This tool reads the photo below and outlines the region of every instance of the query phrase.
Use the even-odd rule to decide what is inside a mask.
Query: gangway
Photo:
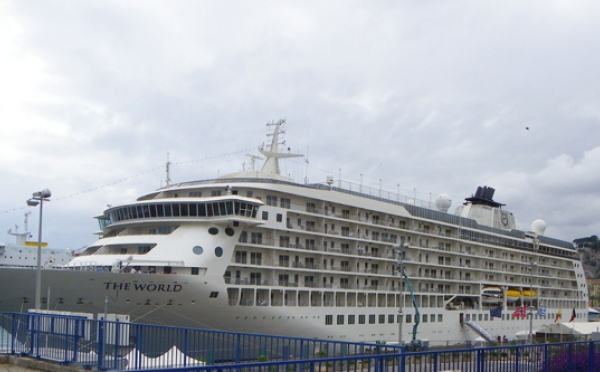
[[[493,336],[486,330],[478,324],[472,321],[472,320],[466,321],[468,322],[463,323],[470,327],[478,334],[490,342],[493,342],[494,340]]]

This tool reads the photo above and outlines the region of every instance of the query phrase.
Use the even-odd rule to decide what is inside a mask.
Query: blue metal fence
[[[393,345],[357,343],[202,330],[187,328],[127,323],[89,319],[83,315],[0,313],[0,352],[4,353],[24,355],[65,364],[74,364],[99,370],[155,371],[168,369],[181,371],[268,372],[353,372],[365,370],[379,372],[437,372],[448,371],[481,372],[487,371],[510,372],[600,371],[600,342],[578,342],[490,347],[413,352],[408,352],[402,347]]]

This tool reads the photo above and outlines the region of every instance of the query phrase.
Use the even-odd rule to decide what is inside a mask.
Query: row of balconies
[[[323,249],[321,248],[317,248],[317,244],[312,244],[306,249],[302,243],[297,245],[289,243],[290,244],[279,245],[279,247],[284,248],[303,249],[322,252],[328,252],[334,254],[338,254],[355,255],[363,257],[370,257],[394,259],[394,252],[390,249],[378,249],[374,251],[367,251],[364,247],[360,246],[353,248],[346,248],[336,247]],[[474,263],[460,263],[455,267],[466,267],[478,269],[481,267]],[[566,277],[560,272],[553,274],[548,273],[539,275],[552,278],[561,277]],[[481,255],[469,253],[473,260],[477,257],[488,257],[485,254]],[[426,263],[433,263],[435,257],[423,260]],[[263,239],[260,243],[262,245],[267,245],[267,239]],[[438,246],[437,250],[447,251],[447,248],[439,248]],[[411,261],[410,256],[406,256],[405,261]],[[497,258],[498,261],[507,260],[507,258]],[[498,270],[498,268],[489,267],[485,269]],[[521,268],[522,271],[529,268]],[[507,272],[514,272],[514,269]],[[443,264],[446,266],[453,266],[451,265]],[[505,267],[502,271],[507,271]],[[451,254],[455,252],[448,251]]]
[[[353,265],[347,265],[341,266],[337,265],[331,266],[323,266],[319,263],[311,263],[291,261],[292,262],[277,262],[270,264],[261,260],[253,260],[251,259],[249,263],[252,265],[259,266],[290,267],[295,268],[317,270],[326,270],[346,272],[354,272],[357,274],[365,273],[370,274],[381,274],[386,275],[386,269],[381,267],[376,267],[364,268],[356,270]],[[445,272],[440,276],[436,274],[428,273],[411,273],[409,276],[414,279],[425,278],[445,280],[449,280],[470,281],[475,280],[475,275],[456,278],[456,273],[449,275]],[[247,261],[236,256],[235,263],[240,264],[248,264],[248,259]],[[521,283],[529,284],[529,275],[521,277]],[[464,264],[459,267],[478,268],[478,265],[468,265]],[[515,283],[515,278],[511,277],[505,280],[510,283]],[[550,287],[550,284],[536,283],[536,285],[541,285]],[[495,274],[501,274],[508,271],[496,271]],[[545,275],[546,278],[556,278],[552,276]],[[536,275],[536,278],[540,279],[540,275]],[[396,275],[394,274],[388,272],[388,275]],[[564,285],[561,281],[560,285]],[[447,266],[442,266],[446,268]]]
[[[381,285],[360,285],[347,283],[335,284],[328,283],[326,284],[320,284],[316,282],[306,282],[302,284],[300,283],[281,280],[258,280],[251,278],[225,278],[225,284],[244,285],[267,286],[274,286],[296,288],[312,288],[335,289],[371,290],[376,290],[397,291],[398,287],[394,285],[389,286]]]

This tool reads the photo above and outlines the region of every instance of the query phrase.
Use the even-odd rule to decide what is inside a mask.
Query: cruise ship
[[[94,314],[123,314],[133,322],[337,340],[410,344],[426,342],[431,346],[470,342],[483,339],[489,341],[514,339],[528,331],[540,331],[557,321],[587,322],[588,297],[583,267],[572,243],[544,236],[545,222],[534,220],[531,228],[517,228],[514,214],[493,199],[494,188],[481,186],[451,213],[451,199],[446,193],[429,202],[342,182],[329,176],[320,183],[296,182],[281,173],[279,161],[301,155],[292,153],[284,144],[284,120],[267,124],[269,141],[258,149],[264,161],[261,169],[250,169],[206,180],[169,184],[132,202],[110,206],[97,218],[101,231],[100,238],[62,268],[42,268],[41,304],[44,309]],[[25,311],[34,307],[35,276],[31,268],[0,268],[0,282],[12,284],[0,286],[0,311]]]

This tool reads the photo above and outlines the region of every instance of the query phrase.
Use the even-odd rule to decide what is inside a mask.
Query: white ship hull
[[[81,312],[101,315],[106,312],[130,315],[130,321],[142,323],[161,324],[218,330],[338,340],[398,342],[399,324],[365,324],[324,326],[325,314],[334,313],[340,315],[369,315],[376,313],[397,317],[398,308],[378,309],[363,307],[330,308],[303,306],[254,306],[242,308],[230,306],[225,297],[207,300],[211,292],[223,290],[222,278],[214,283],[208,278],[201,279],[195,276],[171,275],[120,274],[63,270],[43,270],[44,298],[50,298],[51,306],[44,300],[43,309]],[[428,340],[431,345],[463,343],[477,339],[479,335],[469,327],[460,323],[461,315],[469,314],[481,326],[494,336],[499,335],[514,339],[517,333],[529,330],[529,320],[482,320],[489,315],[489,310],[441,311],[421,311],[422,314],[432,313],[443,315],[444,323],[423,323],[419,326],[418,340]],[[0,278],[10,277],[12,285],[0,287],[0,306],[3,311],[23,312],[34,307],[31,301],[24,303],[22,294],[33,293],[35,276],[31,269],[15,268],[1,268]],[[554,320],[538,318],[533,321],[534,330],[540,330]],[[412,339],[412,324],[403,324],[403,340],[407,342]],[[405,309],[405,316],[415,313],[410,309]],[[512,312],[503,312],[508,315]]]
[[[375,195],[361,186],[334,187],[331,178],[324,184],[297,184],[279,175],[278,159],[293,156],[278,150],[278,126],[270,148],[260,150],[267,158],[262,170],[242,172],[217,179],[171,185],[126,204],[111,207],[98,219],[104,235],[62,269],[44,269],[42,273],[42,309],[66,311],[127,314],[133,322],[174,325],[219,330],[365,342],[396,342],[427,341],[432,345],[462,343],[479,339],[514,338],[530,329],[529,319],[512,316],[525,306],[530,310],[545,307],[546,315],[533,317],[534,332],[559,320],[556,314],[577,315],[572,321],[587,321],[587,292],[581,262],[570,243],[541,236],[542,228],[532,232],[517,229],[514,216],[492,200],[493,189],[483,188],[452,214],[447,213],[449,197],[441,197],[435,207],[378,190]],[[27,311],[35,304],[35,269],[0,268],[0,289],[0,311]],[[485,287],[497,289],[493,303],[484,294]],[[534,297],[523,297],[523,293],[534,293]]]

